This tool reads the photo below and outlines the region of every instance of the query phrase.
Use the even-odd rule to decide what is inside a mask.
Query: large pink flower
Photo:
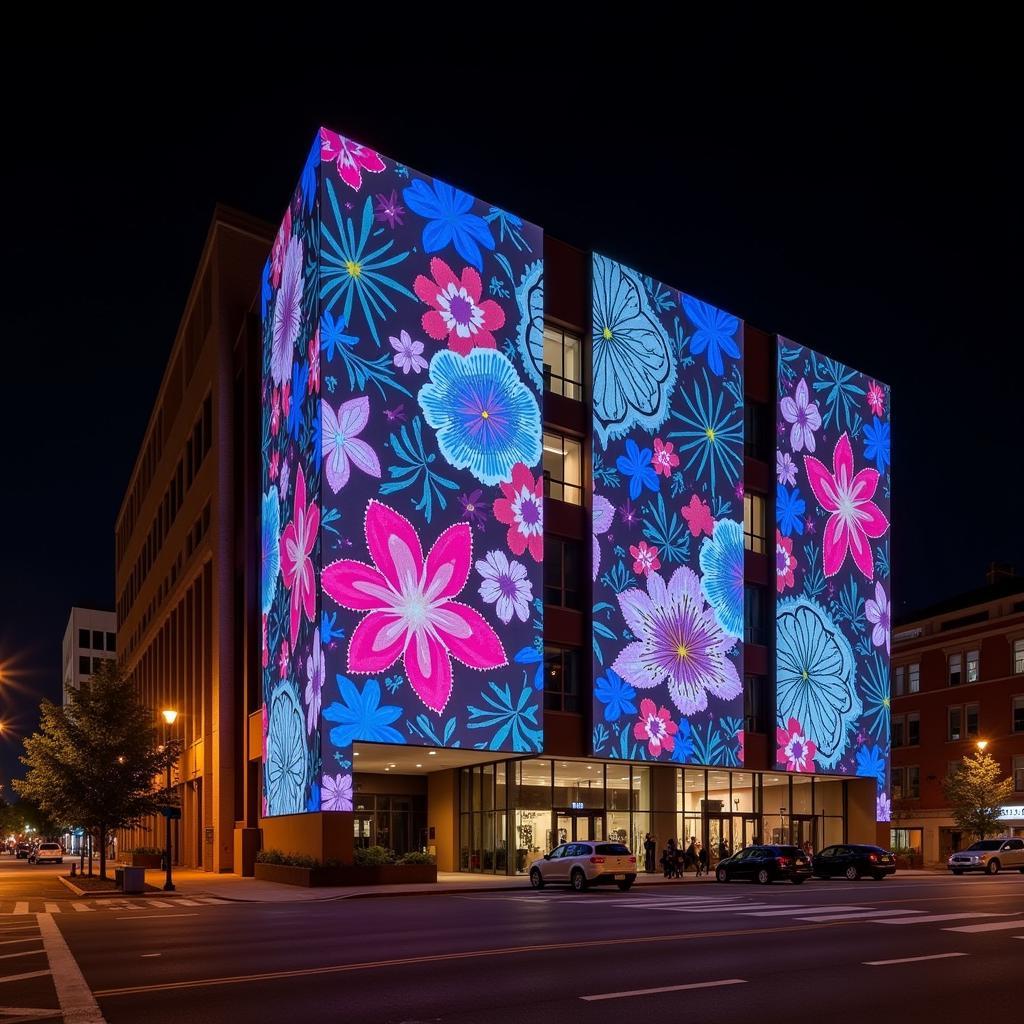
[[[795,718],[789,718],[786,728],[777,727],[777,763],[785,765],[787,770],[797,772],[815,772],[814,760],[817,750],[815,743],[806,737],[803,728]]]
[[[354,190],[358,191],[362,184],[362,171],[378,173],[386,169],[383,160],[377,152],[325,128],[321,128],[321,160],[325,163],[336,161],[341,179]]]
[[[680,461],[679,457],[674,451],[674,444],[670,442],[664,442],[657,436],[654,440],[654,451],[651,459],[651,463],[657,473],[662,474],[666,477],[671,477],[673,469],[679,465]]]
[[[499,636],[476,610],[453,599],[464,589],[472,563],[472,530],[467,523],[457,523],[442,532],[424,559],[419,537],[409,521],[393,509],[372,499],[366,511],[365,530],[367,546],[373,565],[344,559],[324,567],[321,580],[324,592],[345,609],[369,612],[352,631],[348,649],[349,672],[381,673],[402,657],[410,685],[428,708],[440,713],[450,700],[453,684],[451,656],[472,669],[493,669],[508,663]]]
[[[792,425],[790,437],[792,450],[798,452],[805,449],[809,452],[814,452],[816,445],[814,432],[821,427],[822,420],[816,403],[810,402],[806,380],[802,377],[795,390],[795,397],[785,396],[780,403],[780,411],[784,419]]]
[[[694,493],[688,506],[683,506],[680,513],[687,522],[691,535],[697,537],[704,533],[712,537],[714,529],[714,520],[708,505]]]
[[[671,753],[674,749],[678,725],[672,720],[669,710],[663,706],[658,708],[652,700],[644,697],[640,706],[640,715],[634,726],[633,733],[635,739],[648,742],[648,753],[655,758],[659,757],[663,750]]]
[[[501,307],[491,299],[481,301],[482,285],[481,279],[475,268],[466,266],[460,279],[444,261],[436,257],[429,262],[433,280],[421,274],[415,279],[414,290],[417,296],[433,309],[422,315],[422,328],[434,340],[447,340],[450,349],[465,356],[474,348],[497,348],[493,332],[505,325],[505,315]]]
[[[793,553],[793,538],[784,537],[777,528],[776,533],[776,559],[777,591],[780,595],[786,589],[795,586],[794,570],[796,565],[796,559]]]
[[[315,500],[306,505],[306,485],[301,465],[296,479],[292,520],[282,532],[280,543],[280,554],[283,578],[286,587],[291,590],[290,611],[290,633],[291,645],[294,650],[300,622],[300,608],[308,620],[313,621],[316,613],[315,600],[315,573],[311,556],[318,534],[320,522],[319,509]]]
[[[867,392],[867,402],[874,415],[881,417],[884,413],[885,403],[885,397],[883,388],[876,382],[872,380]]]
[[[496,520],[509,526],[507,537],[508,546],[514,555],[522,556],[528,547],[533,560],[543,562],[544,552],[543,519],[543,477],[534,478],[530,469],[521,462],[513,465],[511,482],[499,482],[503,496],[493,502],[492,510]]]
[[[833,457],[833,472],[829,472],[820,460],[811,456],[804,456],[805,469],[813,492],[818,502],[830,515],[823,534],[823,569],[827,577],[832,577],[843,567],[848,550],[852,555],[853,561],[868,580],[873,580],[874,565],[869,539],[881,538],[889,528],[889,521],[873,500],[880,475],[874,468],[866,468],[854,474],[853,454],[848,435],[844,432],[835,446]]]

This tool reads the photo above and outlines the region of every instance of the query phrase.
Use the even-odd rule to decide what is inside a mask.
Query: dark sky
[[[320,122],[533,220],[561,239],[598,250],[891,383],[894,408],[893,558],[897,613],[980,584],[990,559],[1024,564],[1020,455],[1019,172],[1010,144],[1020,124],[1012,100],[1020,85],[992,51],[970,53],[952,37],[945,49],[872,53],[853,40],[848,54],[800,55],[751,33],[724,49],[689,38],[663,80],[613,71],[615,59],[521,65],[497,81],[494,62],[448,75],[398,59],[364,69],[328,65],[316,80],[291,75],[257,56],[219,82],[155,70],[88,72],[59,61],[47,66],[60,111],[5,72],[3,264],[0,525],[0,659],[16,677],[0,685],[0,712],[20,734],[34,729],[39,697],[59,698],[61,638],[72,603],[113,606],[113,526],[216,200],[277,221]],[[16,768],[17,740],[0,745],[0,783]]]

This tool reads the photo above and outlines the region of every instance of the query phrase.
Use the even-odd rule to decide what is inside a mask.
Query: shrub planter
[[[257,862],[255,866],[255,877],[261,880],[308,887],[339,886],[356,886],[390,884],[432,883],[437,882],[437,867],[431,864],[327,867],[310,868]]]
[[[162,856],[158,854],[142,854],[132,853],[131,866],[147,868],[160,868],[162,865]]]

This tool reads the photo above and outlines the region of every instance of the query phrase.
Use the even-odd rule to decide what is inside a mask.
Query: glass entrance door
[[[740,816],[735,816],[733,820],[734,852],[738,852],[741,849],[754,845],[761,834],[760,829],[759,816],[751,814],[745,814]]]
[[[708,815],[705,831],[709,863],[712,868],[720,860],[732,854],[731,841],[731,817],[723,815]]]
[[[555,841],[553,846],[568,842],[579,841],[603,841],[605,837],[605,812],[584,811],[584,812],[558,813],[556,817]]]
[[[805,815],[793,815],[791,821],[791,828],[792,844],[797,846],[802,850],[813,852],[817,850],[816,826],[817,822],[813,816]]]

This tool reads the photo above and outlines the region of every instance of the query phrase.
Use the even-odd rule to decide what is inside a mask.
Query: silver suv
[[[993,876],[1003,869],[1024,871],[1024,838],[996,838],[977,841],[967,849],[952,854],[948,861],[948,868],[955,875],[961,875],[966,871],[982,871]]]
[[[530,881],[534,889],[542,889],[546,884],[557,883],[570,884],[578,893],[586,890],[590,885],[615,883],[621,891],[627,891],[635,881],[637,870],[636,859],[625,845],[615,842],[591,842],[567,843],[559,846],[531,866]]]

